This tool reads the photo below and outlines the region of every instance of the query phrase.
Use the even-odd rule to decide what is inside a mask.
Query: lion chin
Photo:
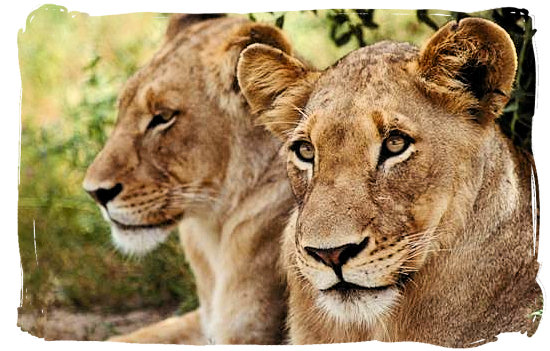
[[[144,227],[137,226],[133,228],[130,227],[124,228],[114,223],[106,209],[102,207],[100,209],[103,218],[110,223],[111,229],[111,238],[115,248],[125,255],[129,255],[142,256],[149,252],[150,252],[167,239],[174,226]]]
[[[385,315],[391,312],[398,302],[400,294],[395,287],[387,287],[389,288],[379,290],[347,291],[325,291],[318,295],[317,300],[317,305],[335,319],[339,323],[349,323],[360,324],[366,327],[372,326]]]
[[[151,251],[167,239],[170,233],[170,229],[164,228],[147,228],[125,229],[121,228],[115,224],[111,224],[111,234],[112,240],[116,248],[121,252],[127,255],[136,255],[141,256]]]

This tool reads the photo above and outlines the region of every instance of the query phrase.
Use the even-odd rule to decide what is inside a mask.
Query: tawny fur
[[[431,38],[421,51],[407,44],[384,42],[357,50],[323,72],[309,72],[303,65],[279,50],[256,43],[242,52],[237,73],[244,94],[267,128],[284,141],[283,152],[287,154],[287,170],[298,205],[285,231],[281,263],[286,270],[289,287],[289,315],[287,320],[290,342],[298,344],[362,341],[375,339],[387,341],[417,341],[456,347],[477,345],[492,340],[501,332],[516,331],[534,333],[539,321],[530,314],[542,307],[541,291],[535,280],[538,268],[536,228],[533,223],[538,204],[534,184],[535,172],[532,162],[504,136],[495,122],[510,96],[516,68],[514,45],[504,30],[489,21],[478,19],[463,19],[460,23],[450,22]],[[335,270],[309,252],[365,243],[341,268],[341,277],[347,281],[370,289],[349,296],[336,291],[323,291],[339,281]],[[414,139],[403,154],[385,159],[381,158],[382,143],[396,130]],[[297,157],[295,143],[306,141],[314,147],[314,162],[307,163]]]
[[[89,191],[122,184],[122,192],[109,202],[104,213],[112,223],[115,242],[125,252],[140,253],[150,250],[167,236],[172,227],[178,225],[182,246],[195,276],[200,307],[195,311],[110,340],[143,343],[224,344],[277,344],[283,340],[283,325],[286,309],[283,279],[276,265],[280,249],[279,241],[293,200],[283,166],[277,155],[281,143],[261,127],[255,124],[236,82],[235,73],[239,53],[248,45],[259,42],[274,46],[290,54],[290,44],[276,28],[236,18],[205,19],[200,16],[175,15],[170,21],[165,41],[152,60],[129,80],[120,95],[118,122],[106,145],[89,169],[83,186]],[[177,110],[176,120],[146,129],[155,114],[170,116]],[[120,227],[113,220],[135,227]]]

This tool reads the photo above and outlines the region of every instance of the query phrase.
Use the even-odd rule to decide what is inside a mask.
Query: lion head
[[[214,15],[176,15],[171,18],[163,45],[149,63],[128,80],[120,94],[118,105],[118,118],[114,129],[106,144],[87,171],[83,185],[100,206],[103,215],[111,225],[113,240],[117,247],[128,253],[144,253],[164,240],[179,221],[200,211],[218,211],[236,195],[236,178],[251,184],[258,175],[246,165],[263,161],[257,159],[247,160],[250,155],[245,149],[244,139],[249,141],[248,147],[253,148],[256,141],[273,139],[261,128],[254,128],[247,106],[236,84],[235,71],[239,53],[248,45],[259,42],[276,47],[286,53],[291,53],[288,41],[273,27],[244,20]],[[272,142],[268,147],[276,149],[276,144]]]
[[[399,305],[402,291],[415,272],[420,272],[431,253],[462,239],[458,228],[464,228],[481,188],[487,186],[490,164],[506,143],[490,144],[500,132],[494,121],[500,114],[510,95],[516,69],[516,55],[512,41],[504,30],[488,21],[479,19],[464,19],[459,23],[451,22],[434,35],[421,51],[408,44],[383,42],[354,51],[323,72],[310,71],[302,63],[277,49],[260,44],[254,44],[242,52],[238,66],[238,79],[245,96],[262,123],[285,143],[283,150],[287,158],[287,170],[298,205],[285,238],[283,262],[289,269],[289,284],[298,285],[297,294],[306,294],[315,301],[308,314],[315,310],[338,321],[370,325]],[[500,218],[510,213],[517,202],[516,191],[510,185],[506,200],[499,209],[491,208],[493,216]],[[511,160],[496,160],[511,165]]]

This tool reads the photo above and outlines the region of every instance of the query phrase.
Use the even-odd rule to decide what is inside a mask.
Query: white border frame
[[[548,66],[550,66],[549,39],[550,15],[542,0],[502,1],[491,0],[465,1],[454,3],[432,0],[397,1],[393,0],[371,3],[366,1],[340,0],[304,0],[299,2],[288,0],[280,0],[269,3],[258,1],[227,1],[203,0],[194,2],[159,0],[150,1],[136,0],[129,2],[101,0],[52,0],[51,3],[67,7],[69,11],[87,12],[91,15],[103,15],[136,12],[235,12],[240,13],[270,11],[281,11],[336,8],[365,8],[370,7],[388,9],[424,8],[431,9],[457,10],[471,12],[508,6],[528,8],[534,20],[534,26],[537,30],[534,40],[537,62],[537,103],[533,126],[533,149],[538,173],[541,215],[539,238],[539,260],[541,264],[538,280],[544,290],[543,282],[550,284],[550,270],[545,266],[545,262],[550,262],[549,241],[550,225],[544,216],[550,212],[550,153],[545,152],[548,139],[546,131],[550,131],[550,117],[548,117],[550,99],[542,97],[548,96],[550,80]],[[1,174],[3,194],[1,202],[3,230],[3,243],[0,248],[4,284],[0,298],[2,315],[0,325],[3,346],[17,344],[18,348],[34,347],[49,350],[63,350],[76,347],[83,350],[95,350],[98,346],[106,350],[167,350],[175,347],[186,350],[194,347],[178,345],[138,345],[107,343],[66,341],[47,342],[21,331],[17,325],[17,308],[20,302],[21,274],[17,229],[17,189],[19,181],[20,117],[21,86],[17,47],[17,33],[20,28],[25,28],[26,16],[45,3],[35,0],[9,2],[5,5],[1,32],[3,48],[8,50],[2,56],[2,98],[7,109],[2,117],[2,123],[8,123],[6,127],[1,128],[2,161],[7,163]],[[524,348],[539,349],[550,340],[550,316],[543,316],[537,333],[531,338],[516,334],[500,334],[499,341],[480,346],[482,350],[520,349]],[[420,350],[441,348],[425,344],[369,342],[345,345],[346,349],[356,350],[370,348],[389,350]],[[285,346],[284,349],[323,350],[338,350],[342,345],[319,345],[315,346]],[[240,349],[244,346],[208,346],[217,349]],[[270,348],[251,345],[245,348]]]

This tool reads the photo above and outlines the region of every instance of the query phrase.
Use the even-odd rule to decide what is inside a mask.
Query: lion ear
[[[274,134],[284,140],[288,137],[288,132],[294,129],[301,116],[301,109],[306,103],[312,90],[313,84],[318,76],[316,72],[309,71],[307,67],[299,60],[287,54],[281,50],[265,44],[252,44],[241,52],[237,67],[237,77],[241,90],[251,109],[252,113],[259,116],[258,121]]]
[[[234,43],[237,45],[241,44],[241,50],[255,43],[264,44],[280,50],[289,55],[292,55],[292,47],[290,42],[281,30],[270,25],[252,22],[247,26],[242,27],[238,34],[242,38]]]
[[[513,42],[507,33],[499,26],[487,20],[476,18],[466,18],[459,22],[453,21],[447,24],[434,34],[421,51],[418,62],[418,70],[426,92],[438,103],[444,105],[453,112],[474,115],[481,124],[494,120],[499,116],[509,99],[514,81],[517,64],[517,58]]]
[[[171,15],[169,21],[166,32],[165,37],[167,41],[172,39],[179,33],[184,29],[195,23],[210,19],[224,17],[226,14],[218,14],[214,13],[212,14],[175,14]]]

